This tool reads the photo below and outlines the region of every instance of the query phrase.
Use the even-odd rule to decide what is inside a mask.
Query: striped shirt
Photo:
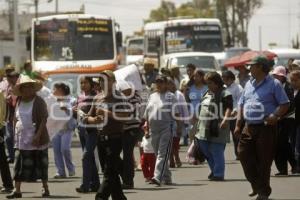
[[[127,130],[138,128],[140,127],[141,118],[140,116],[141,100],[142,102],[141,98],[138,93],[136,93],[129,99],[127,99],[127,103],[129,103],[131,107],[132,114],[129,120],[124,123],[124,128],[125,132]]]

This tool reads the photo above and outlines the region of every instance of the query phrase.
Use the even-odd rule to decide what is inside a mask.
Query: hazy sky
[[[268,43],[276,43],[281,47],[288,47],[292,38],[296,36],[296,34],[300,32],[299,27],[300,29],[300,1],[296,0],[263,0],[264,4],[262,8],[256,12],[250,23],[249,32],[249,46],[254,49],[259,49],[259,26],[262,26],[262,46],[264,49],[268,48]],[[87,13],[111,16],[119,22],[124,35],[132,34],[133,31],[140,29],[143,23],[143,19],[147,18],[150,10],[159,6],[161,0],[84,0],[59,0],[59,10],[78,10],[83,3],[85,4],[86,12]],[[54,3],[47,3],[48,0],[40,0],[40,11],[54,11]],[[172,0],[177,4],[187,2],[187,0]],[[32,2],[32,0],[19,0],[19,2]]]

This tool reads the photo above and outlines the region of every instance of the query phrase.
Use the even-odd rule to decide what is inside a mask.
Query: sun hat
[[[20,90],[21,86],[28,84],[31,84],[34,91],[37,92],[43,87],[43,84],[41,82],[37,81],[34,80],[27,76],[21,75],[16,84],[14,88],[13,89],[13,94],[17,96],[22,96],[22,92]]]

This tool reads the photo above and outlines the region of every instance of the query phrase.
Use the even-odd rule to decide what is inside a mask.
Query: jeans
[[[226,145],[226,144],[210,142],[211,141],[201,140],[197,140],[200,147],[203,153],[207,159],[208,164],[211,171],[214,177],[217,177],[224,178],[225,174],[225,160],[224,153]]]
[[[15,156],[14,147],[14,133],[13,122],[8,122],[6,126],[6,134],[5,141],[7,146],[8,156],[8,157],[10,160],[14,160]]]
[[[82,181],[81,188],[85,190],[93,189],[97,188],[97,190],[100,185],[100,182],[97,167],[96,165],[94,151],[96,147],[97,143],[97,136],[96,131],[90,130],[87,131],[85,127],[79,127],[79,134],[83,137],[85,142],[83,147],[82,166],[83,173],[82,177]]]
[[[54,155],[55,164],[57,169],[57,174],[61,175],[62,176],[66,176],[65,167],[66,164],[69,174],[75,172],[75,167],[72,161],[71,149],[72,135],[73,131],[71,130],[62,130],[54,136],[52,140]]]
[[[1,177],[4,189],[5,188],[13,189],[13,184],[11,175],[9,167],[9,163],[7,162],[7,158],[5,150],[4,137],[5,129],[4,127],[0,129],[0,169]]]
[[[102,183],[96,195],[95,199],[98,200],[108,200],[111,195],[112,199],[113,200],[125,200],[127,199],[124,194],[122,190],[121,183],[119,175],[119,165],[120,165],[122,161],[121,162],[120,154],[122,150],[122,146],[121,135],[119,139],[115,138],[116,139],[110,139],[103,137],[100,135],[98,135],[98,149],[101,149],[101,152],[103,152],[103,158],[105,161],[104,173],[103,176]]]

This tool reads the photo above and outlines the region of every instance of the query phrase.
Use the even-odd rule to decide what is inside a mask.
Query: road
[[[175,184],[171,186],[164,186],[158,187],[145,183],[142,173],[141,171],[136,172],[135,185],[136,189],[124,191],[129,200],[184,200],[182,199],[191,200],[245,200],[252,199],[247,197],[248,192],[250,188],[244,177],[240,163],[233,159],[233,149],[232,145],[228,145],[226,149],[226,182],[211,182],[207,180],[209,170],[207,165],[194,166],[184,163],[182,167],[172,170],[174,182]],[[51,199],[83,199],[90,200],[94,199],[94,194],[77,194],[74,189],[80,185],[81,167],[81,149],[78,147],[73,147],[72,149],[74,160],[76,164],[76,177],[68,179],[57,180],[52,178],[55,173],[55,167],[53,161],[53,154],[52,149],[49,149],[50,162],[49,171],[49,184],[52,197]],[[300,176],[279,177],[271,177],[271,184],[273,188],[273,192],[271,196],[272,200],[300,200]],[[41,183],[25,183],[22,185],[23,199],[33,199],[40,198],[41,190]],[[187,148],[183,147],[180,154],[182,161],[185,161],[185,153]],[[0,194],[0,199],[5,199],[5,195]],[[273,165],[272,175],[276,172]]]

